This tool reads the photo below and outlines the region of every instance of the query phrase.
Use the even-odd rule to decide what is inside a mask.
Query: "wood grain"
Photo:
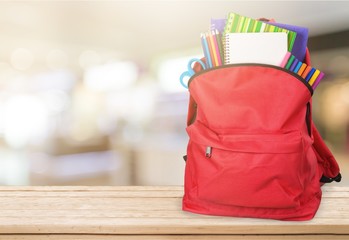
[[[146,240],[331,240],[335,239],[342,240],[347,240],[349,236],[341,235],[276,235],[0,235],[0,240],[135,240],[139,239]]]
[[[225,217],[201,215],[182,211],[181,204],[183,193],[183,187],[171,186],[162,187],[158,186],[140,187],[122,186],[124,187],[0,187],[0,239],[132,239],[248,239],[349,239],[349,187],[323,187],[323,200],[316,216],[312,221],[295,222],[259,219]]]

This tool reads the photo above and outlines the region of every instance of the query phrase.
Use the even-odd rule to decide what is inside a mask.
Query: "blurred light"
[[[71,117],[69,129],[70,137],[75,141],[82,142],[99,136],[97,124],[97,117],[100,116],[103,111],[103,106],[101,98],[101,95],[86,88],[82,85],[78,85],[74,92],[71,106],[69,110],[71,110]]]
[[[68,59],[67,55],[64,51],[57,49],[50,51],[47,56],[47,65],[52,69],[58,69],[63,68],[67,65],[68,61]]]
[[[22,48],[17,48],[11,55],[11,63],[14,68],[18,70],[26,70],[30,68],[33,63],[34,59],[33,55],[28,49]]]
[[[4,62],[0,62],[0,83],[8,84],[9,81],[16,76],[16,73],[13,69],[10,64]]]
[[[192,58],[199,58],[196,56],[190,56],[186,57],[176,58],[165,60],[159,67],[158,75],[160,83],[160,87],[161,86],[163,90],[170,92],[180,92],[187,91],[180,83],[179,76],[185,71],[187,71],[187,67],[188,61]],[[185,83],[186,85],[187,81],[190,78],[186,79]]]
[[[90,50],[85,50],[87,51],[82,52],[79,58],[79,63],[82,68],[89,68],[96,65],[100,64],[101,60],[99,55],[94,51]]]
[[[56,70],[54,71],[46,72],[35,76],[34,79],[33,83],[31,85],[32,90],[39,91],[53,91],[57,90],[66,91],[70,91],[74,86],[76,81],[76,77],[71,71],[65,70]]]
[[[1,166],[0,171],[0,181],[2,184],[9,185],[28,185],[29,183],[29,160],[28,162],[24,153],[20,151],[0,151]]]
[[[96,134],[94,129],[89,128],[85,128],[82,127],[78,128],[74,128],[71,133],[71,137],[74,141],[79,142],[83,142],[94,138]]]
[[[135,143],[140,141],[143,139],[143,135],[144,135],[142,127],[140,125],[133,123],[128,123],[122,130],[122,135],[126,142]]]
[[[13,6],[9,5],[6,9],[2,14],[7,18],[9,22],[15,26],[24,27],[37,27],[37,23],[38,24],[42,23],[42,16],[41,14],[34,5],[24,4],[14,4]]]
[[[5,125],[4,121],[4,117],[0,117],[0,136],[3,134],[4,130],[4,123]],[[0,116],[5,116],[4,113],[5,113],[4,108],[4,104],[3,106],[2,102],[0,102]]]
[[[54,114],[55,113],[59,113],[63,111],[68,108],[69,102],[69,97],[67,93],[63,91],[57,90],[51,90],[53,91],[49,91],[43,94],[44,101],[46,105],[49,112]]]
[[[32,96],[21,95],[10,98],[5,104],[3,118],[4,116],[4,130],[3,128],[5,141],[14,148],[18,148],[23,147],[30,142],[40,141],[45,135],[47,130],[48,124],[46,110],[43,102],[39,99]]]
[[[349,107],[349,82],[346,83],[341,86],[340,93],[340,99],[345,103],[348,105],[347,108]]]
[[[88,88],[95,90],[103,91],[116,90],[123,90],[129,87],[136,81],[138,70],[137,66],[132,62],[125,61],[123,62],[114,62],[99,66],[93,67],[86,71],[84,78],[84,82]]]
[[[343,73],[347,74],[348,70],[349,61],[349,57],[344,55],[340,55],[331,59],[329,66],[329,69],[331,69],[331,71],[336,73],[337,75],[339,74],[343,74]]]
[[[349,109],[346,103],[337,95],[341,93],[342,88],[342,84],[335,84],[325,89],[323,95],[322,99],[323,111],[321,111],[321,118],[326,126],[326,128],[334,130],[343,128],[347,125]]]
[[[132,118],[133,121],[138,121],[140,122],[145,121],[149,118],[150,118],[153,111],[154,104],[155,100],[155,95],[154,88],[152,85],[148,84],[149,85],[142,85],[132,89],[129,94],[129,99],[126,101],[130,104],[128,104],[128,109],[127,111],[128,117]]]

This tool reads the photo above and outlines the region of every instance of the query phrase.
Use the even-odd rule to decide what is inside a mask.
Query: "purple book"
[[[299,60],[303,62],[305,57],[308,39],[308,29],[304,27],[297,26],[279,23],[273,22],[268,22],[268,24],[269,24],[286,29],[297,33],[293,48],[291,53]]]
[[[225,30],[224,29],[226,24],[226,19],[211,19],[211,30],[218,30],[220,34],[221,33]]]

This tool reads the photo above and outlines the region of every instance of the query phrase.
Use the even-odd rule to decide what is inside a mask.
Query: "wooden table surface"
[[[78,239],[202,239],[315,239],[349,239],[349,187],[324,187],[321,205],[314,219],[310,221],[296,222],[245,218],[223,217],[201,215],[181,211],[181,203],[183,192],[183,187],[132,187],[128,186],[116,187],[0,187],[0,239]]]

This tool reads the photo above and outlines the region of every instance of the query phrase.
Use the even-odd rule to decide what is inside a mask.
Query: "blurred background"
[[[313,117],[323,137],[339,162],[344,176],[342,185],[349,185],[349,6],[349,2],[323,1],[175,1],[89,1],[85,2],[53,1],[30,1],[0,2],[0,185],[183,185],[184,163],[182,156],[186,153],[187,136],[185,131],[188,93],[179,83],[179,76],[186,68],[187,61],[193,56],[202,57],[200,33],[208,30],[211,18],[225,18],[230,11],[254,18],[274,18],[279,22],[301,26],[309,28],[309,46],[313,65],[325,72],[326,76],[314,94]]]

